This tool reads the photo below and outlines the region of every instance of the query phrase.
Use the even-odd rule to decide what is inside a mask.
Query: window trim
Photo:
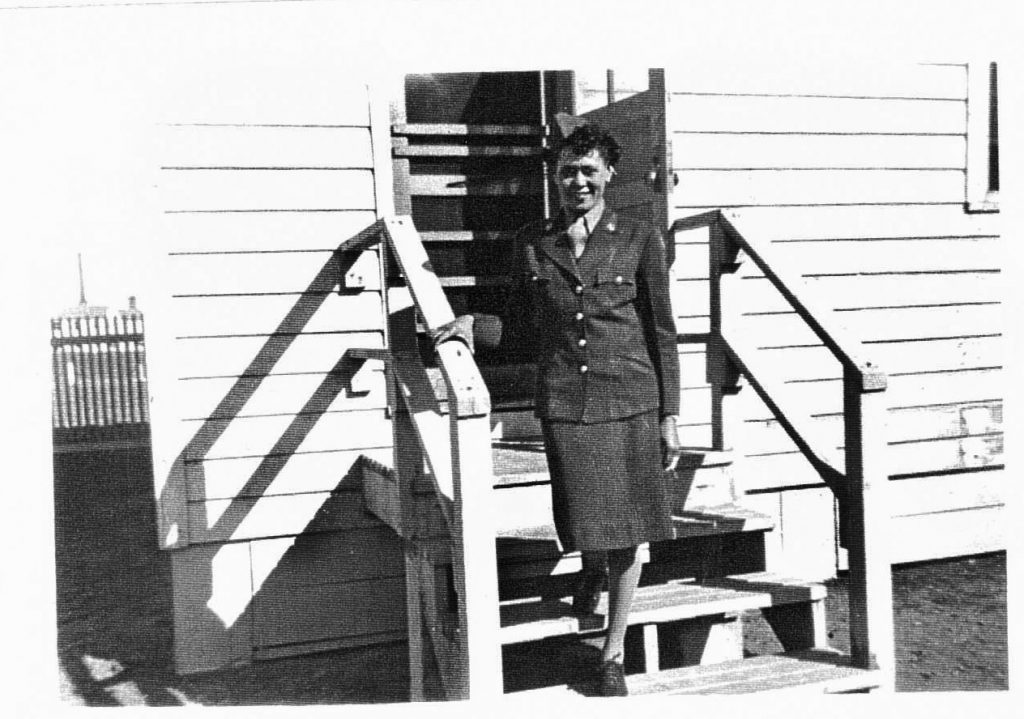
[[[995,62],[977,60],[967,63],[967,125],[966,190],[965,207],[967,212],[976,213],[999,212],[999,188],[993,186],[990,170],[991,150],[991,135],[994,130],[998,142],[998,124],[992,122],[998,118],[998,109],[996,105],[996,116],[992,118],[993,93],[996,87]]]

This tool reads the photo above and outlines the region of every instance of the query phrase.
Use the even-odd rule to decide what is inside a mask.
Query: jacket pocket
[[[609,306],[618,306],[630,302],[637,297],[637,286],[633,275],[610,269],[598,269],[594,288],[597,300]]]

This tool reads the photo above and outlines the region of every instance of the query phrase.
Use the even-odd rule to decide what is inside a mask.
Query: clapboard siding
[[[332,251],[271,251],[273,252],[237,253],[174,254],[168,260],[174,275],[182,278],[175,284],[176,296],[260,294],[291,294],[336,291],[343,280],[340,269],[344,261],[347,275],[352,274],[363,277],[365,289],[380,289],[377,251],[367,251],[348,258]]]
[[[296,252],[314,250],[335,251],[341,239],[350,237],[373,222],[377,218],[372,210],[350,209],[330,212],[238,213],[178,213],[166,219],[163,235],[166,249],[172,254],[236,252]]]
[[[209,87],[189,88],[163,127],[159,195],[164,212],[161,245],[165,258],[158,388],[154,388],[154,429],[163,475],[158,481],[162,545],[171,548],[175,573],[176,657],[181,672],[212,669],[258,657],[301,652],[303,647],[355,645],[392,637],[404,628],[401,544],[364,506],[358,466],[362,455],[390,463],[392,442],[381,363],[343,359],[348,349],[384,346],[378,251],[341,257],[335,248],[389,210],[390,162],[378,157],[391,141],[376,109],[372,123],[367,88],[325,72],[270,69],[241,85],[228,69],[212,66]]]
[[[966,137],[953,135],[892,136],[876,135],[738,135],[675,133],[672,138],[674,166],[678,170],[725,170],[740,171],[752,169],[772,170],[777,169],[960,169],[966,152]]]
[[[325,170],[287,169],[254,170],[244,169],[206,170],[169,170],[163,170],[161,187],[168,212],[297,211],[373,210],[375,203],[372,171],[359,169]]]
[[[941,170],[815,170],[760,169],[756,170],[678,170],[679,183],[673,196],[676,208],[698,208],[711,205],[725,208],[751,206],[846,204],[927,203],[955,203],[963,201],[964,173],[961,169]]]
[[[868,98],[752,95],[708,95],[679,93],[673,95],[669,106],[670,126],[672,132],[862,134],[872,133],[921,135],[926,134],[963,135],[966,131],[966,101],[958,99]]]
[[[305,127],[198,125],[175,125],[164,129],[168,151],[161,159],[165,169],[262,169],[285,168],[353,169],[373,170],[373,161],[369,127]]]
[[[925,501],[938,485],[918,480],[898,480],[899,532],[967,531],[967,536],[933,544],[919,536],[895,553],[894,561],[911,561],[1001,545],[981,527],[999,510],[1001,491],[997,482],[980,505],[964,488],[1002,462],[1003,326],[1004,251],[998,217],[965,214],[966,68],[960,64],[841,69],[818,67],[811,73],[786,72],[770,66],[736,69],[726,61],[707,68],[679,68],[671,74],[670,128],[678,184],[672,199],[677,219],[720,208],[737,208],[743,233],[772,245],[772,254],[803,278],[809,293],[837,310],[835,319],[865,343],[863,353],[889,374],[888,461],[890,475],[942,480],[946,505]],[[816,574],[835,561],[827,491],[816,500],[799,487],[821,487],[821,480],[749,386],[734,405],[742,420],[728,441],[737,451],[734,474],[753,505],[776,517],[778,537],[769,537],[769,564]],[[766,279],[754,275],[742,283],[740,334],[753,341],[769,366],[777,368],[788,392],[809,412],[830,445],[842,447],[840,366]],[[673,302],[678,331],[693,338],[681,355],[683,382],[680,430],[685,445],[711,441],[711,391],[702,372],[704,346],[696,340],[709,330],[708,229],[677,230]],[[970,528],[978,528],[979,542],[970,539]]]

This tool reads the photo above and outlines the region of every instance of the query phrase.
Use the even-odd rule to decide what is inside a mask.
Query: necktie
[[[585,218],[581,216],[572,224],[568,227],[567,232],[568,236],[572,242],[576,259],[580,257],[585,247],[588,237],[588,233],[585,222]]]

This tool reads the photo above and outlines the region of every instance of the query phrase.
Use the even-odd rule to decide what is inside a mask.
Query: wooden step
[[[766,655],[702,666],[695,666],[627,676],[626,681],[631,696],[646,695],[780,693],[845,693],[866,691],[881,687],[882,672],[852,667],[849,657],[830,650],[807,650],[773,655]],[[572,684],[513,693],[515,697],[556,698],[564,696],[593,696],[595,692],[592,685]]]
[[[747,610],[814,602],[824,599],[827,591],[822,584],[778,577],[766,572],[724,578],[699,584],[691,581],[675,581],[638,588],[629,618],[630,625],[644,625],[719,615],[737,614]],[[603,629],[608,599],[607,592],[603,592],[595,614],[579,618],[571,612],[572,597],[543,600],[530,599],[503,602],[501,606],[501,629],[499,635],[504,645]]]

